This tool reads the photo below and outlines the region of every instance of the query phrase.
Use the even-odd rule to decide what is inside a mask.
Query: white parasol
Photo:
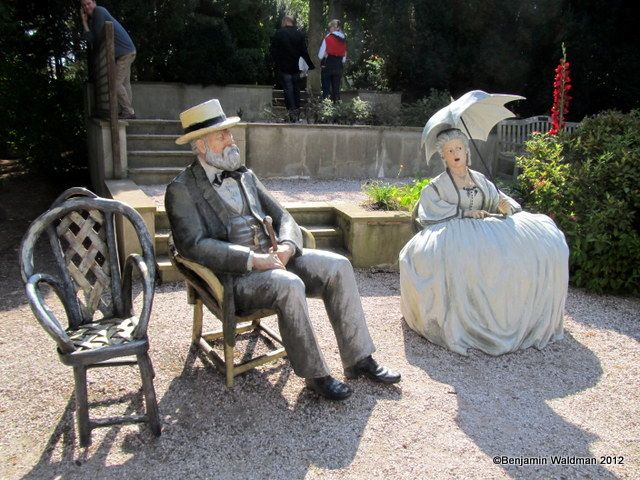
[[[465,94],[437,112],[430,118],[424,128],[422,135],[422,143],[425,147],[425,152],[427,163],[436,151],[435,144],[437,135],[444,130],[451,128],[458,128],[467,134],[470,138],[486,141],[491,130],[499,121],[515,116],[511,111],[504,107],[506,103],[516,100],[521,100],[526,98],[518,95],[500,94],[489,94],[480,90],[474,90]]]

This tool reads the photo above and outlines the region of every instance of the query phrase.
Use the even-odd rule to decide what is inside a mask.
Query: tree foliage
[[[0,4],[0,22],[3,34],[0,38],[0,49],[3,53],[0,63],[0,107],[3,112],[0,122],[0,149],[4,155],[19,155],[23,161],[23,166],[57,178],[63,178],[82,170],[86,158],[81,71],[73,61],[73,56],[79,46],[79,34],[74,24],[73,13],[77,14],[77,8],[72,12],[67,2],[60,0],[43,3],[25,0],[21,1],[10,1]]]
[[[132,70],[133,80],[217,84],[274,84],[273,66],[268,54],[270,40],[285,12],[295,15],[303,28],[315,33],[309,40],[309,53],[315,56],[330,17],[342,17],[349,47],[346,77],[356,88],[401,91],[407,103],[428,97],[432,89],[449,92],[455,97],[473,89],[520,94],[528,98],[514,107],[521,116],[548,113],[552,103],[553,72],[564,42],[572,64],[573,102],[568,121],[579,121],[586,115],[613,108],[624,111],[640,107],[640,37],[635,30],[635,19],[640,17],[640,3],[629,0],[532,0],[524,3],[507,0],[451,0],[443,3],[424,0],[314,0],[314,25],[308,25],[310,0],[106,0],[97,2],[112,12],[130,33],[139,51]],[[86,78],[86,51],[81,38],[78,0],[6,0],[0,3],[0,50],[0,106],[5,114],[0,121],[0,149],[28,153],[31,163],[64,170],[62,158],[83,158],[82,125],[73,123],[82,117],[82,83]],[[39,148],[37,160],[29,144],[59,145],[52,133],[61,126],[67,142],[65,147]],[[31,138],[17,129],[31,127]]]
[[[625,111],[640,107],[640,76],[636,67],[640,60],[640,40],[632,19],[639,17],[640,9],[637,3],[629,0],[595,0],[587,2],[575,0],[538,0],[526,2],[514,2],[510,0],[453,0],[446,2],[434,2],[426,0],[376,0],[369,2],[345,2],[346,18],[358,18],[359,26],[347,24],[347,34],[358,42],[355,48],[350,47],[351,60],[348,75],[357,78],[367,77],[362,71],[374,65],[366,61],[379,56],[384,67],[383,76],[391,90],[401,91],[410,99],[424,97],[431,88],[449,91],[455,97],[473,89],[520,94],[528,98],[515,107],[518,113],[524,116],[548,113],[552,103],[553,71],[561,55],[561,45],[564,41],[573,66],[574,100],[570,121],[578,121],[586,115],[612,107]]]

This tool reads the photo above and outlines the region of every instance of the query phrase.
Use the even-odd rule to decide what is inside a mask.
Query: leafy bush
[[[345,76],[348,82],[353,88],[362,89],[368,89],[381,91],[385,91],[389,90],[388,85],[388,81],[384,73],[384,59],[374,54],[363,61],[351,63],[349,70]]]
[[[311,99],[309,107],[316,123],[327,123],[351,125],[356,124],[393,126],[397,125],[408,126],[424,126],[431,115],[441,108],[449,104],[450,98],[447,92],[432,89],[429,96],[421,99],[411,104],[402,104],[399,111],[395,106],[384,103],[377,103],[372,105],[368,102],[357,97],[350,101],[333,103],[328,99]]]
[[[327,123],[353,125],[354,124],[371,124],[372,110],[369,102],[362,100],[357,97],[348,102],[333,102],[329,99],[320,100],[310,103],[310,108],[316,123]]]
[[[369,182],[362,187],[363,192],[367,194],[371,199],[373,206],[381,210],[402,210],[411,211],[419,199],[421,190],[429,183],[431,179],[416,179],[411,184],[395,185],[378,181]]]
[[[10,152],[20,158],[20,166],[27,171],[44,175],[54,181],[61,181],[81,183],[86,181],[87,163],[86,135],[83,112],[82,82],[77,79],[51,79],[46,76],[23,67],[22,74],[0,81],[0,104],[4,113],[12,121],[7,123],[2,140]]]
[[[402,105],[401,113],[400,124],[406,126],[415,126],[420,127],[424,126],[430,117],[440,109],[448,105],[452,101],[448,92],[431,88],[428,96],[420,99],[413,103]]]
[[[570,165],[566,162],[563,154],[564,148],[560,138],[552,135],[542,134],[534,134],[531,139],[527,141],[525,147],[527,155],[517,158],[518,166],[522,171],[518,179],[523,202],[535,211],[542,212],[553,218],[559,217],[564,220],[571,212],[571,200],[567,194],[567,184],[571,171]]]
[[[606,112],[585,120],[571,137],[538,135],[526,144],[526,155],[517,159],[523,173],[518,177],[527,209],[552,215],[565,234],[570,248],[570,268],[572,282],[577,286],[598,292],[606,291],[640,295],[640,190],[636,184],[640,171],[640,111],[628,113]]]

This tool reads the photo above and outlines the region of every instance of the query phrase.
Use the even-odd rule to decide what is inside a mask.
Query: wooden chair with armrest
[[[260,323],[262,318],[278,314],[275,310],[261,309],[250,312],[236,312],[233,290],[233,274],[217,274],[208,268],[184,257],[177,250],[171,234],[169,240],[169,256],[173,265],[184,277],[187,288],[187,302],[193,306],[193,321],[192,342],[225,376],[227,388],[233,387],[235,376],[259,366],[286,356],[286,352],[279,333]],[[278,345],[277,349],[236,364],[234,358],[236,335],[245,333],[253,331]],[[211,331],[203,332],[203,305],[222,322],[222,327]],[[304,248],[315,248],[315,239],[309,231],[301,227],[303,234]],[[214,344],[220,338],[223,342],[223,359],[216,351]]]

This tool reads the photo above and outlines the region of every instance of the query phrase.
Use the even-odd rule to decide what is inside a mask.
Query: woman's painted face
[[[448,168],[452,170],[458,169],[462,166],[466,166],[467,160],[467,151],[464,142],[459,139],[454,139],[446,143],[443,148],[442,151],[444,159]]]

